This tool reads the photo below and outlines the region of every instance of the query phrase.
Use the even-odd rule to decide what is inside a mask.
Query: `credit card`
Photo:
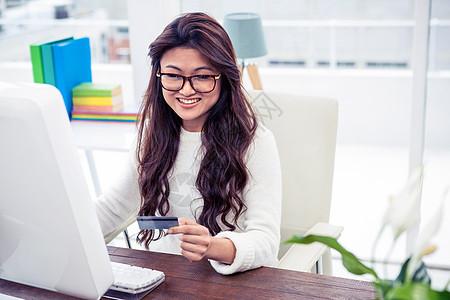
[[[142,230],[159,229],[167,229],[171,227],[177,226],[179,225],[177,217],[169,217],[165,216],[161,217],[151,216],[137,216],[137,220],[139,227]]]

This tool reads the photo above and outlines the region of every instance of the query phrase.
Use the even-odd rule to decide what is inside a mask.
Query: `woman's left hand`
[[[168,234],[180,234],[179,238],[180,240],[181,254],[191,261],[199,261],[203,259],[206,255],[212,243],[212,239],[207,228],[201,225],[196,223],[195,221],[182,218],[178,218],[179,226],[173,227],[168,230]]]

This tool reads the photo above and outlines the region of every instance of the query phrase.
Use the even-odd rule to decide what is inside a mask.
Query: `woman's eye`
[[[202,80],[207,79],[211,78],[210,77],[209,75],[198,75],[197,78]]]
[[[182,76],[175,74],[167,74],[165,75],[169,78],[179,78]]]

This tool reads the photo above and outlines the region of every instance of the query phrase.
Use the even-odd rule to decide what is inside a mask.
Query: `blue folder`
[[[72,100],[72,89],[76,86],[84,82],[92,82],[91,63],[91,56],[89,38],[85,37],[85,38],[76,39],[65,42],[52,45],[56,86],[62,94],[65,104],[67,112],[70,118],[73,105]]]

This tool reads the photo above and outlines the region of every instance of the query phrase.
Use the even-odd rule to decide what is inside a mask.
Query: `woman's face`
[[[216,79],[216,84],[213,90],[207,93],[201,93],[194,90],[189,81],[185,80],[183,87],[178,91],[170,91],[163,88],[163,96],[166,102],[182,120],[182,127],[188,131],[197,132],[201,131],[210,110],[219,99],[221,87],[221,78]],[[181,80],[175,75],[182,75],[188,77],[198,75],[219,75],[219,71],[210,64],[205,56],[202,55],[198,50],[182,47],[178,47],[167,51],[161,58],[161,74],[166,74],[163,82],[163,86],[170,89],[171,80]],[[198,89],[203,84],[200,77],[199,81],[193,78],[194,86]]]

